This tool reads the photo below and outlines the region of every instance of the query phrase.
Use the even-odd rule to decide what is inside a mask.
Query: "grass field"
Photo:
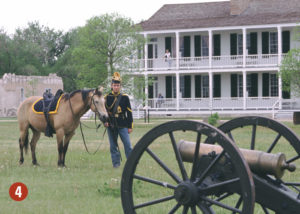
[[[95,151],[100,144],[100,149],[95,155],[91,155],[86,152],[81,138],[80,130],[78,129],[69,146],[66,158],[66,162],[67,168],[57,168],[57,147],[55,138],[47,138],[42,136],[37,145],[37,160],[40,166],[35,168],[31,163],[31,159],[30,148],[27,154],[23,165],[19,166],[18,123],[14,120],[0,120],[0,214],[9,214],[62,213],[66,214],[83,213],[119,214],[123,213],[122,209],[120,193],[120,185],[122,173],[125,162],[124,150],[121,146],[123,160],[120,168],[116,169],[112,168],[107,135],[102,139],[103,129],[97,131],[84,127],[84,132],[88,147],[91,152]],[[167,121],[165,120],[153,119],[150,124],[146,124],[142,121],[135,121],[135,126],[134,131],[131,135],[133,146],[147,132],[152,128],[159,124]],[[9,195],[9,187],[16,182],[21,182],[27,185],[29,193],[26,199],[20,202],[13,201]],[[137,190],[138,199],[143,201],[152,200],[153,195],[159,194],[163,194],[159,188],[155,188],[149,187],[145,184],[137,182],[135,185],[137,189],[143,189],[145,192]],[[152,147],[155,152],[167,162],[169,157],[173,156],[170,148],[159,144],[164,142],[165,138],[162,137],[161,141]],[[155,164],[150,161],[146,160],[144,167],[140,167],[141,174],[154,174],[154,177],[161,178],[160,172],[156,171]],[[251,130],[246,129],[237,133],[235,140],[241,142],[242,146],[247,147],[247,141],[251,136]],[[297,174],[287,173],[288,179],[294,180],[294,177],[300,177],[299,170],[300,165],[298,160],[297,165]],[[274,139],[273,134],[263,130],[260,139],[265,140],[269,138]],[[284,123],[300,135],[300,127],[292,125],[292,123]],[[278,147],[278,150],[294,153],[293,149],[288,146]],[[154,209],[150,212],[143,213],[166,213],[159,208],[160,212]],[[93,127],[94,122],[85,122],[89,126]],[[263,142],[258,142],[262,148],[266,146]],[[177,139],[181,137],[179,133]]]

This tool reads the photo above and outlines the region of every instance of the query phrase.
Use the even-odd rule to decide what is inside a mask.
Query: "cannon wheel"
[[[237,147],[247,148],[247,149],[264,151],[268,153],[276,153],[283,152],[286,156],[287,163],[300,164],[300,141],[296,134],[289,128],[283,124],[269,118],[257,116],[246,116],[233,119],[225,123],[218,127],[221,130],[231,138],[233,142],[237,142]],[[291,178],[292,173],[286,172],[287,176],[279,180],[272,176],[269,176],[269,178],[288,187],[295,192],[300,195],[300,191],[299,189],[300,183],[295,182],[296,178]],[[249,133],[249,139],[246,138],[247,143],[243,145],[240,145],[241,138],[240,140],[235,131],[241,130],[242,129],[248,129],[244,131]],[[267,209],[264,205],[261,205],[263,212],[267,214],[269,213]],[[270,139],[263,133],[269,133]],[[257,210],[260,206],[256,206]],[[287,179],[289,181],[284,181]]]
[[[253,213],[254,201],[254,185],[251,171],[245,161],[238,149],[226,135],[214,127],[207,124],[194,121],[180,120],[165,123],[154,128],[142,137],[136,145],[126,163],[122,174],[121,189],[122,206],[125,214],[144,213],[190,213],[194,214],[199,213],[206,213],[210,214],[219,213],[237,213],[248,214]],[[222,199],[217,196],[206,195],[203,191],[201,184],[223,155],[229,158],[236,173],[236,178],[222,182],[217,185],[205,186],[206,190],[213,191],[217,186],[236,185],[241,191],[238,202],[236,200],[229,205],[223,203]],[[176,144],[178,133],[180,138],[187,139],[194,134],[196,145],[194,154],[197,156],[200,145],[204,140],[209,139],[222,147],[224,151],[214,157],[213,161],[201,172],[202,174],[196,178],[197,170],[197,165],[202,163],[195,157],[193,163],[189,166],[183,163]],[[164,160],[165,155],[159,154],[157,147],[161,147],[167,144],[173,150],[169,152],[174,156],[174,161],[169,162]],[[152,195],[157,192],[150,192],[152,200],[146,199],[142,201],[145,194],[145,185],[151,185],[162,190],[157,191],[158,196]],[[161,169],[162,173],[158,180],[155,176],[157,171],[153,172],[155,167]],[[162,195],[165,189],[169,191],[170,195]],[[235,208],[241,204],[243,208]],[[160,211],[154,211],[157,206]],[[153,165],[148,164],[152,159]],[[190,174],[188,173],[187,166],[190,170]],[[155,143],[156,147],[150,147]],[[147,174],[140,175],[139,172]],[[175,165],[178,170],[174,170]],[[144,159],[145,156],[149,157]],[[134,185],[137,184],[138,188]]]

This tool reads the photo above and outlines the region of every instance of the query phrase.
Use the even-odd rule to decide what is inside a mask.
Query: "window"
[[[190,36],[182,36],[184,37],[180,37],[180,46],[179,44],[180,49],[179,50],[181,54],[179,55],[182,57],[189,57],[191,56],[191,52],[190,49],[191,51],[190,43],[191,45]]]
[[[195,35],[194,40],[194,53],[195,57],[208,56],[209,54],[209,39],[208,35]]]
[[[231,74],[231,97],[243,97],[243,75],[239,74]]]
[[[184,82],[185,84],[184,77],[184,76],[180,76],[180,92],[182,96],[180,98],[185,96],[183,96],[184,92],[185,85]]]
[[[247,74],[246,86],[247,88],[248,97],[257,97],[258,95],[258,74],[256,73],[250,73],[252,74]]]
[[[278,33],[276,32],[270,32],[270,54],[277,54],[278,52]]]
[[[238,34],[237,43],[238,52],[237,50],[238,54],[238,55],[242,55],[243,53],[243,35],[242,34]]]
[[[251,79],[251,75],[247,75],[246,80],[247,78],[246,83],[247,93],[247,97],[251,96],[252,92],[252,90],[250,89],[252,89],[251,85],[252,87],[251,81],[252,83]]]
[[[246,48],[248,51],[248,53],[251,47],[251,45],[250,34],[247,34],[246,37]]]
[[[237,86],[238,92],[238,97],[243,97],[243,76],[240,74],[239,74],[237,79],[238,83],[238,88]]]
[[[262,54],[277,54],[278,52],[278,32],[262,32]]]
[[[202,43],[201,48],[202,56],[208,56],[209,54],[209,37],[207,36],[201,36],[201,45]]]
[[[238,34],[237,43],[238,43],[237,46],[238,50],[236,51],[238,51],[238,55],[243,55],[243,34]],[[249,50],[250,50],[250,34],[247,34],[246,37],[246,49]],[[247,52],[246,53],[247,55]]]
[[[203,76],[202,81],[202,87],[203,85],[202,90],[202,97],[209,97],[209,76],[207,75],[208,76]]]
[[[176,98],[176,76],[172,76],[172,98]]]
[[[278,79],[276,74],[270,74],[270,88],[271,96],[278,96]]]

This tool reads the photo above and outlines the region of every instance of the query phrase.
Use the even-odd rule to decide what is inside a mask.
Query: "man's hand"
[[[134,129],[128,128],[128,133],[130,134],[133,130]]]
[[[105,127],[109,127],[109,123],[107,122],[105,122],[104,125]]]

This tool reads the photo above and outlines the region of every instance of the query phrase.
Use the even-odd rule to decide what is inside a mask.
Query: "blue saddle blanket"
[[[45,107],[48,107],[50,103],[49,111],[49,114],[53,114],[57,113],[58,108],[62,97],[63,97],[63,94],[57,98],[52,98],[55,100],[45,100]],[[44,112],[44,100],[45,99],[41,98],[39,99],[33,103],[32,108],[33,112],[39,114],[43,114]]]

